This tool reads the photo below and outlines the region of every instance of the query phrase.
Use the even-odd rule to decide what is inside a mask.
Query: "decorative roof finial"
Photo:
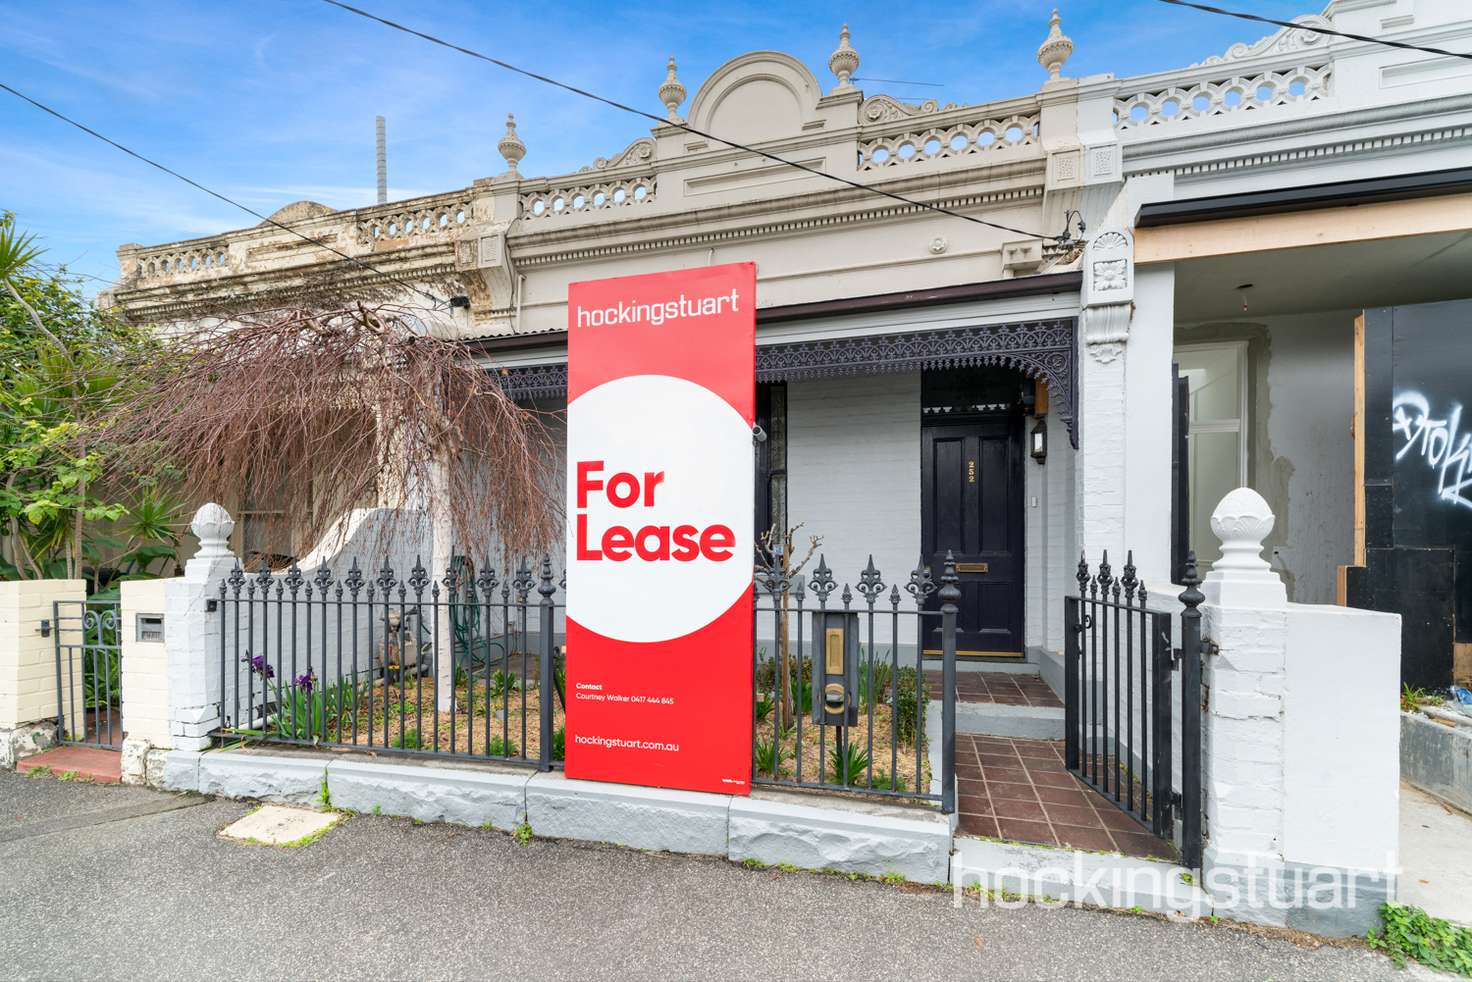
[[[658,90],[658,96],[667,109],[667,119],[672,123],[679,123],[683,122],[677,110],[686,97],[687,91],[685,87],[678,79],[676,75],[676,59],[672,54],[667,61],[667,77]]]
[[[525,144],[517,135],[514,114],[508,113],[506,132],[497,145],[499,151],[508,164],[507,174],[519,176],[517,166],[524,157],[527,149]]]
[[[1055,8],[1052,13],[1049,32],[1037,53],[1037,61],[1049,72],[1050,80],[1058,80],[1061,70],[1075,48],[1072,40],[1061,32],[1059,11]]]
[[[860,65],[860,56],[850,43],[852,37],[846,22],[841,29],[839,45],[830,56],[828,63],[830,69],[837,78],[839,84],[831,91],[836,92],[852,91],[854,87],[850,83],[850,78]]]

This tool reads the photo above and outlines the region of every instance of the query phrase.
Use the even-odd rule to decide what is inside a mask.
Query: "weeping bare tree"
[[[106,420],[107,437],[121,463],[164,458],[183,474],[182,493],[192,500],[253,500],[291,516],[295,529],[313,542],[341,528],[340,519],[349,509],[367,504],[387,505],[403,520],[428,511],[449,520],[457,548],[473,556],[542,549],[558,534],[561,503],[549,490],[554,449],[539,414],[514,403],[464,344],[425,310],[374,299],[231,313],[207,325],[167,332],[153,356],[135,368],[143,382]],[[379,534],[389,540],[401,531],[391,521]]]

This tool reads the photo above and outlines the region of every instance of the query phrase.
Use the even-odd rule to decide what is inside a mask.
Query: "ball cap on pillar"
[[[1202,585],[1207,602],[1224,606],[1259,607],[1282,606],[1286,604],[1286,589],[1280,577],[1262,556],[1262,544],[1275,526],[1275,516],[1264,498],[1251,488],[1241,487],[1228,493],[1216,506],[1210,518],[1211,529],[1221,543],[1221,556],[1213,564]]]
[[[231,556],[228,545],[228,539],[234,528],[233,520],[226,510],[218,504],[212,502],[202,505],[196,512],[191,523],[191,530],[199,541],[200,547],[195,558],[211,559]]]

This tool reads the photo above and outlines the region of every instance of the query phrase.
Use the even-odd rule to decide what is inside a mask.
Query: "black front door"
[[[957,642],[958,655],[974,657],[1021,657],[1023,653],[1023,520],[1022,417],[1014,411],[978,415],[965,422],[948,422],[922,425],[922,555],[938,580],[948,550],[955,558],[961,593]],[[926,653],[940,653],[938,630],[926,643]]]

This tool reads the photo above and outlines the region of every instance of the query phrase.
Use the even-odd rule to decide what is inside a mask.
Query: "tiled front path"
[[[956,671],[957,698],[960,702],[1055,708],[1062,708],[1062,704],[1056,695],[1038,675],[992,672]],[[939,692],[941,687],[941,671],[927,668],[927,687],[930,692]]]
[[[67,775],[100,783],[115,784],[121,783],[120,753],[103,748],[66,745],[54,748],[22,759],[17,763],[17,770],[23,773],[45,768],[54,776]]]
[[[1174,850],[1108,801],[1077,780],[1064,766],[1062,742],[1041,741],[957,734],[959,834],[979,836],[1093,851],[1116,851],[1130,856],[1174,859]]]

